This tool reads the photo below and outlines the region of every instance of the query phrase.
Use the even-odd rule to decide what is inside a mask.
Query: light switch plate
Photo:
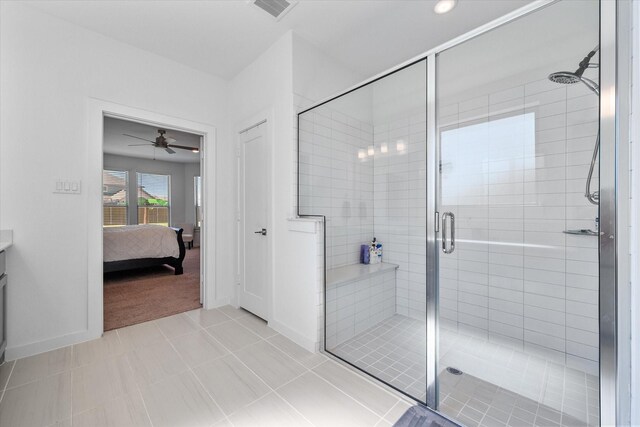
[[[56,180],[55,183],[53,193],[60,194],[81,194],[81,181],[67,180]]]

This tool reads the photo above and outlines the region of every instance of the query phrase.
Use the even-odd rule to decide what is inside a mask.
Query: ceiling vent
[[[254,0],[253,3],[258,7],[266,12],[273,17],[278,21],[288,13],[297,3],[297,1],[277,0]]]

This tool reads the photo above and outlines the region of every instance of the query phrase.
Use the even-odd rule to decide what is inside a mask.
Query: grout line
[[[150,416],[146,403],[142,394],[140,386],[137,381],[134,380],[135,385],[141,400],[148,420],[151,426],[153,427],[153,423]],[[128,366],[133,378],[133,369],[131,364],[129,360],[128,354],[135,350],[135,345],[132,349],[126,351],[122,354]],[[121,346],[124,351],[124,345],[120,336],[119,330],[120,328],[115,329],[116,335]]]
[[[311,425],[316,425],[313,423],[303,414],[277,391],[277,390],[272,388],[272,392],[284,402],[297,413],[305,420]],[[290,383],[296,380],[306,374],[310,370],[307,370],[304,372],[292,379],[288,382],[280,386],[279,388],[281,388]]]
[[[17,363],[17,360],[14,360],[13,363],[12,367],[4,387],[2,391],[2,394],[0,394],[0,401],[1,403],[3,399],[6,392],[8,388],[8,385],[14,370]]]
[[[386,420],[387,414],[388,416],[391,412],[392,411],[404,401],[399,401],[394,404],[381,418],[381,420]],[[412,404],[410,407],[413,406]]]
[[[71,406],[70,415],[70,423],[72,427],[73,425],[73,386],[74,370],[73,366],[74,362],[74,353],[76,349],[76,345],[74,344],[75,345],[71,345],[70,368],[70,408]]]
[[[145,401],[140,388],[138,384],[136,382],[136,387],[146,415],[147,415],[147,418],[151,426],[153,427],[153,421],[152,421],[148,410],[147,405]]]
[[[304,419],[312,425],[315,425],[309,420],[299,411],[285,399],[273,388],[248,366],[230,349],[222,343],[217,340],[210,332],[205,329],[205,332],[209,335],[230,353],[224,356],[233,356],[238,361],[262,382],[265,384],[268,389],[282,400],[288,405]],[[300,363],[304,370],[301,374],[293,378],[279,387],[280,388],[287,384],[294,381],[310,370]],[[260,337],[262,341],[266,342],[270,345],[277,349],[277,347],[272,344],[266,339]],[[266,395],[244,406],[244,408],[265,397]],[[235,351],[239,351],[250,346],[251,345],[256,344],[261,341],[256,341],[258,342],[243,347]],[[236,324],[237,324],[243,327],[245,326],[234,320]],[[221,411],[227,416],[227,421],[231,422],[225,412]],[[228,415],[233,415],[240,410],[238,410]],[[285,355],[293,360],[292,358],[285,354]]]
[[[142,394],[140,386],[137,381],[134,380],[135,386],[136,384],[136,389],[141,400],[147,416],[147,418],[152,427],[153,427],[153,423],[150,416],[146,403]],[[132,374],[133,374],[133,369],[127,355],[125,355],[125,358],[128,366]]]
[[[339,391],[354,401],[359,405],[377,417],[379,417],[379,415],[372,410],[367,406],[334,384],[327,379],[323,377],[313,370],[309,370],[309,372]]]
[[[231,423],[227,415],[209,392],[200,379],[194,372],[192,367],[188,364],[184,358],[176,348],[174,344],[171,341],[159,327],[161,333],[174,351],[182,361],[186,365],[187,369],[206,393],[214,404],[218,409],[224,417],[227,422]],[[174,375],[179,375],[178,373]],[[216,423],[220,421],[219,419]]]
[[[73,425],[73,420],[74,416],[73,409],[73,388],[74,369],[71,369],[70,374],[70,423],[72,427]],[[72,359],[72,364],[73,362],[73,357]]]

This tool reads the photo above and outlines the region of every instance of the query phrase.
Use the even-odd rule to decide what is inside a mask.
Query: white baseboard
[[[99,338],[102,334],[88,330],[78,332],[24,345],[7,347],[5,354],[5,359],[9,361],[38,354],[91,340]],[[208,309],[219,307],[230,304],[230,297],[210,301],[211,307],[204,307]]]
[[[6,360],[13,360],[38,354],[87,341],[99,338],[100,334],[93,333],[88,330],[78,332],[24,345],[11,347],[7,347],[5,355]]]
[[[313,353],[317,353],[317,345],[318,343],[314,340],[304,336],[293,330],[287,326],[279,322],[274,320],[269,322],[268,325],[277,332],[289,339],[298,345]]]

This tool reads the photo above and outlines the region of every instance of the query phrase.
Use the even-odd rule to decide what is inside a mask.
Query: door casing
[[[168,127],[200,135],[202,139],[201,161],[202,191],[207,194],[203,199],[203,225],[201,233],[201,290],[203,307],[206,309],[225,304],[228,300],[217,298],[215,275],[216,268],[216,233],[215,229],[216,193],[215,167],[216,163],[216,130],[214,126],[97,99],[90,98],[87,103],[88,119],[87,133],[88,146],[87,173],[88,179],[85,187],[87,194],[88,240],[87,251],[88,273],[88,325],[86,336],[80,341],[98,338],[103,334],[103,282],[102,183],[103,157],[103,122],[105,116],[134,121],[158,127]]]

